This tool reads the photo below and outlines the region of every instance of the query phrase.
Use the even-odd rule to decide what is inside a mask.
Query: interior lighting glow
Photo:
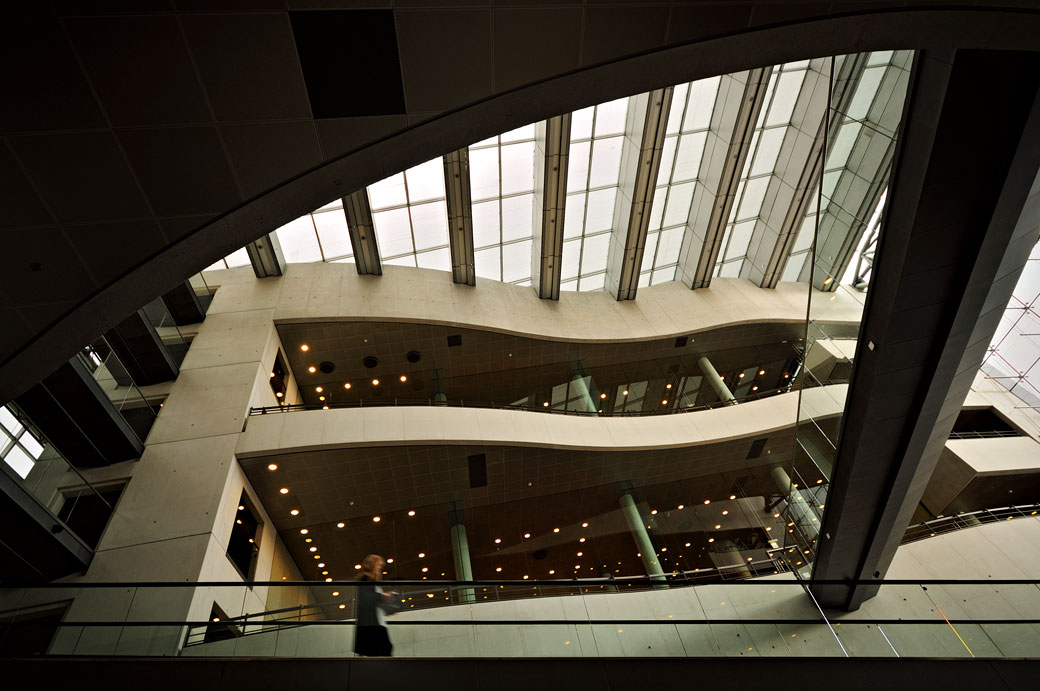
[[[336,527],[339,528],[343,528],[345,527],[345,523],[341,522],[339,522]]]
[[[281,398],[283,397],[283,393],[281,392],[276,392],[276,397]]]
[[[710,504],[710,499],[706,499],[703,503],[706,505]]]
[[[349,390],[351,388],[351,384],[350,382],[346,382],[344,385],[344,388]]]
[[[267,466],[267,467],[269,471],[274,471],[278,468],[277,464],[272,463]]]
[[[672,384],[670,383],[668,384],[666,384],[666,389],[670,389],[672,388]]]
[[[306,344],[301,344],[300,346],[300,350],[304,352],[306,352],[309,350],[309,346]]]
[[[395,562],[393,558],[389,558],[386,560],[388,564]]]
[[[372,521],[377,523],[381,521],[381,517],[379,516],[373,516]]]
[[[543,402],[543,407],[547,407],[549,406],[549,402],[545,401],[547,402]]]
[[[245,509],[244,505],[239,505],[238,510],[241,511]]]
[[[555,574],[555,570],[552,569],[548,571],[549,575],[551,575]]]
[[[721,525],[719,524],[714,525],[715,529],[721,529]]]
[[[325,401],[326,399],[326,397],[324,396],[319,396],[319,400],[321,401]]]
[[[629,395],[629,391],[627,390],[623,390],[622,392],[622,396],[627,396]]]
[[[651,515],[655,515],[659,512],[655,509],[650,511]]]
[[[319,561],[318,568],[323,568],[327,565],[324,563]]]
[[[361,565],[362,564],[355,564],[354,566],[355,570],[359,570],[362,568]]]
[[[306,538],[305,541],[305,543],[309,543],[313,542],[312,538]]]
[[[346,605],[344,604],[340,604],[338,607],[341,609],[345,609]]]
[[[734,500],[736,499],[736,495],[734,494],[732,495],[730,495],[729,498],[730,500]]]
[[[340,592],[338,591],[333,591],[332,594],[333,597],[336,597],[340,595]]]
[[[284,488],[280,488],[279,492],[284,495],[289,493],[289,490],[290,489],[282,487]]]
[[[423,567],[421,570],[422,573],[427,573],[429,569],[427,568],[429,567]]]
[[[413,510],[409,510],[407,514],[410,517],[414,517],[416,514],[417,513]]]
[[[275,377],[275,373],[274,372],[270,372],[269,374],[269,378],[271,378]]]
[[[708,541],[709,543],[713,543],[714,542],[714,538],[709,538]]]
[[[407,376],[405,375],[401,375],[399,379],[400,379],[401,382],[406,382],[407,380]]]
[[[328,575],[328,571],[326,570],[321,571],[322,575]]]
[[[752,391],[756,391],[758,390],[758,386],[756,385],[752,387]]]
[[[321,386],[317,386],[316,385],[315,390],[318,393],[322,393],[323,391],[323,387]]]
[[[375,378],[373,379],[372,380],[372,385],[374,386],[378,386],[380,382],[379,383],[379,379]]]
[[[308,372],[311,373],[315,373],[316,371],[316,367],[312,366],[309,366],[308,368]]]
[[[662,401],[662,405],[666,405],[668,404],[668,400],[667,399],[663,399]]]
[[[764,370],[759,370],[758,374],[760,375],[764,375],[765,374],[765,370],[763,369]]]
[[[495,538],[494,541],[495,544],[499,544],[501,543],[501,539],[499,538]]]
[[[745,376],[743,372],[741,372],[740,374],[739,372],[738,378],[743,378]]]
[[[722,515],[728,515],[728,510],[724,510],[723,512],[722,510]]]
[[[496,567],[496,572],[500,572],[502,571],[502,567]]]
[[[423,552],[421,552],[417,554],[419,558],[425,558],[426,554]]]
[[[559,533],[560,531],[560,529],[558,528],[554,528],[553,531],[555,533]]]
[[[530,533],[524,533],[523,537],[526,539],[528,539],[531,537]]]
[[[581,527],[586,528],[590,525],[589,524],[588,522],[583,522],[581,525]]]
[[[576,553],[576,556],[580,557],[583,556],[583,552],[580,552],[580,551]]]
[[[293,509],[289,512],[292,516],[296,516],[300,513],[298,509]]]
[[[300,530],[300,534],[301,534],[305,535],[309,533],[309,530],[305,528],[304,528]]]
[[[587,540],[586,539],[585,537],[581,537],[580,539],[579,537],[579,542],[583,543]]]
[[[601,399],[605,399],[607,398],[607,394],[605,393],[601,393],[600,396]]]

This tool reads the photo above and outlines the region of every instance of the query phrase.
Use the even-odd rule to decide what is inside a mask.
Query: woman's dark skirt
[[[392,656],[392,647],[385,626],[356,626],[354,653],[361,656]]]

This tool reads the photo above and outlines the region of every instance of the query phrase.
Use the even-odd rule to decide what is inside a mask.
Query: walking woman
[[[400,610],[402,606],[396,595],[390,592],[384,592],[380,585],[357,587],[357,616],[354,652],[361,656],[392,656],[392,645],[389,639],[385,621],[386,614],[392,614]],[[359,581],[381,581],[385,561],[380,555],[370,554],[363,559]]]

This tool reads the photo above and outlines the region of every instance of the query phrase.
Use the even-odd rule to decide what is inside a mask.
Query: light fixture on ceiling
[[[494,541],[495,544],[499,544],[501,543],[501,539],[499,538],[495,538]]]
[[[346,382],[344,385],[344,388],[348,390],[351,388],[351,384],[350,382]]]
[[[655,509],[650,511],[651,515],[655,515],[659,512]]]
[[[600,396],[601,399],[605,399],[607,398],[607,394],[605,393],[601,393]]]
[[[666,389],[670,389],[672,388],[672,384],[671,383],[667,383],[669,384],[666,384]]]
[[[728,510],[724,510],[723,512],[722,510],[722,515],[728,515]]]
[[[283,397],[283,393],[281,392],[276,392],[276,397],[281,398]]]
[[[554,528],[553,531],[555,533],[559,533],[560,531],[560,529],[558,528]]]
[[[361,564],[355,564],[354,567],[355,570],[359,570],[362,568]]]
[[[407,514],[410,517],[414,517],[416,514],[417,513],[413,510],[409,510]]]
[[[401,375],[399,378],[402,383],[407,381],[407,376],[405,375]]]
[[[304,352],[306,352],[309,350],[309,346],[306,344],[301,344],[300,346],[300,350]]]
[[[763,375],[765,374],[765,370],[763,369],[761,371],[760,369],[758,373],[759,375]]]
[[[319,569],[320,568],[324,568],[326,565],[325,563],[321,562],[317,565]]]
[[[309,533],[309,531],[307,528],[304,528],[300,529],[300,534],[301,534],[305,535]]]
[[[579,540],[580,543],[584,543],[586,540],[586,538],[584,537],[580,537]]]
[[[308,372],[311,373],[316,373],[317,369],[315,366],[309,366],[308,368]]]
[[[372,521],[377,523],[381,521],[381,517],[379,516],[373,516],[372,519]]]
[[[524,533],[523,536],[525,539],[529,539],[531,536],[531,534],[529,533]]]
[[[714,525],[715,529],[721,529],[721,525],[719,524]]]
[[[549,406],[549,402],[543,402],[543,407],[547,407]]]
[[[338,591],[333,591],[332,594],[333,597],[338,597],[340,594],[340,592]]]
[[[419,554],[418,552],[418,558],[425,558],[426,554],[424,552],[420,552]]]
[[[317,547],[313,547],[313,546],[309,548],[310,553],[311,552],[315,552],[317,551]]]
[[[289,489],[284,487],[282,488],[280,488],[279,492],[284,495],[289,493]]]
[[[757,391],[759,387],[756,385],[752,387],[752,391]]]
[[[345,523],[341,522],[340,522],[335,526],[338,528],[343,528],[345,527]]]
[[[586,528],[590,525],[589,524],[588,522],[584,522],[580,525],[584,528]]]
[[[373,378],[372,381],[372,385],[374,386],[378,386],[380,382],[378,378]]]
[[[319,400],[321,401],[325,401],[326,399],[326,397],[324,396],[319,396]]]
[[[710,499],[705,499],[703,503],[706,505],[710,504],[711,503]]]
[[[300,511],[297,509],[293,509],[289,512],[292,516],[296,516],[299,515]]]
[[[668,400],[667,399],[663,399],[662,401],[662,405],[666,405],[668,404]]]
[[[622,396],[627,396],[629,395],[629,391],[627,390],[623,390],[622,392]]]
[[[315,392],[320,393],[324,392],[323,391],[323,387],[321,386],[316,386],[315,388]]]
[[[713,543],[714,542],[714,538],[709,538],[708,541],[709,543]]]
[[[270,463],[267,467],[269,471],[273,471],[277,470],[278,466],[274,463]]]
[[[735,494],[731,494],[729,497],[730,500],[734,500],[736,499],[736,495]]]
[[[495,571],[497,572],[501,572],[502,571],[502,567],[496,567]]]

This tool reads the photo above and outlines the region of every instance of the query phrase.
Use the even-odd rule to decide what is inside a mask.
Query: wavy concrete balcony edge
[[[220,287],[207,318],[222,314],[258,309],[272,309],[275,323],[398,321],[454,325],[547,339],[578,342],[651,340],[756,322],[805,323],[809,285],[802,283],[782,283],[775,289],[763,289],[746,279],[714,279],[710,288],[695,291],[677,281],[640,289],[638,300],[618,301],[604,291],[561,293],[560,301],[539,300],[533,288],[481,279],[475,287],[453,284],[450,272],[394,266],[384,267],[384,276],[359,276],[352,264],[313,263],[288,265],[285,276],[257,281],[249,267],[205,273],[207,281]],[[814,292],[814,320],[853,325],[860,322],[862,306],[852,295],[840,292],[830,293]]]
[[[798,418],[799,395],[796,391],[733,406],[688,413],[638,417],[595,417],[496,409],[474,409],[447,407],[404,407],[354,408],[280,413],[250,417],[235,452],[240,459],[339,448],[421,445],[488,445],[612,451],[665,449],[718,443],[743,438],[760,437],[795,425]],[[800,407],[815,419],[841,414],[848,386],[843,384],[804,390]]]

